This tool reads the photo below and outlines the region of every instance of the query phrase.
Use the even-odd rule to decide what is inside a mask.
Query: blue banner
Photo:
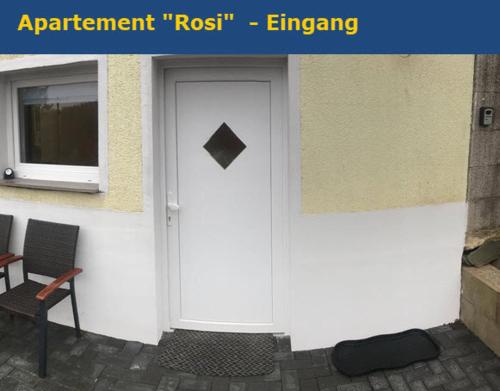
[[[500,53],[500,35],[498,28],[499,3],[491,1],[476,2],[442,1],[402,1],[346,0],[342,1],[310,0],[306,1],[288,0],[245,1],[199,0],[144,1],[68,0],[20,0],[3,2],[0,17],[1,53],[155,53],[240,54],[345,53]]]

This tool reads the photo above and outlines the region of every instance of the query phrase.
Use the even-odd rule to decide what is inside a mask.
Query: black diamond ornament
[[[224,122],[210,138],[204,146],[203,146],[224,170],[239,156],[246,147],[246,146],[231,129],[228,125]]]

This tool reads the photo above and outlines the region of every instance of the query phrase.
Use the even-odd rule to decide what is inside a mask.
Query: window
[[[97,75],[79,75],[67,77],[12,82],[13,141],[14,169],[18,178],[91,183],[99,183],[99,119]]]
[[[20,158],[21,163],[85,166],[98,167],[98,125],[97,82],[59,85],[19,88],[18,93],[19,106]]]

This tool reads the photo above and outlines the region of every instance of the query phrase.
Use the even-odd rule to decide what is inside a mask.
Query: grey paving
[[[34,327],[30,322],[19,319],[12,321],[4,314],[0,313],[0,391],[92,391],[300,391],[496,391],[500,391],[500,359],[473,335],[459,322],[429,330],[442,348],[440,359],[424,363],[418,363],[402,369],[373,373],[368,376],[349,378],[337,372],[330,361],[331,349],[320,349],[311,351],[291,352],[289,340],[279,339],[274,356],[275,370],[267,376],[231,378],[201,377],[169,370],[158,366],[154,359],[157,353],[157,347],[87,333],[80,339],[74,338],[72,329],[53,324],[49,328],[49,375],[43,381],[36,376],[36,339]]]

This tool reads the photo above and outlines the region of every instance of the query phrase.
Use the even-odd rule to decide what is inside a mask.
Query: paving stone
[[[389,387],[389,384],[386,378],[383,373],[375,373],[369,376],[368,375],[369,382],[374,390],[377,391],[385,389]]]
[[[12,353],[7,351],[2,351],[4,352],[0,352],[0,364],[2,364],[4,363],[11,357]]]
[[[229,381],[225,379],[214,379],[212,383],[212,387],[211,391],[228,391],[229,389]],[[279,383],[280,385],[281,388],[281,383]]]
[[[351,382],[364,382],[369,383],[369,381],[368,376],[364,375],[362,375],[358,376],[350,377]]]
[[[179,378],[170,376],[164,376],[160,381],[156,391],[175,391],[179,383]]]
[[[305,379],[300,381],[300,390],[303,391],[319,391],[319,388],[318,383],[316,379]]]
[[[467,368],[478,363],[480,360],[481,362],[481,356],[477,351],[473,353],[462,357],[458,357],[456,360],[462,368]]]
[[[141,374],[139,371],[135,371],[120,367],[110,365],[105,368],[102,372],[100,378],[104,377],[107,378],[111,378],[124,381],[135,382],[140,382]]]
[[[274,361],[278,361],[293,360],[293,353],[291,352],[275,352],[273,355]]]
[[[441,346],[445,348],[451,348],[455,346],[457,342],[453,340],[449,337],[448,333],[439,333],[441,334],[437,334],[433,335],[434,340],[436,340],[439,344]]]
[[[281,370],[288,370],[301,369],[310,368],[314,366],[314,365],[311,360],[287,360],[283,361],[280,361],[279,364]]]
[[[473,391],[493,391],[491,387],[487,386],[482,386],[482,387],[474,389]],[[498,391],[497,389],[496,391]]]
[[[25,359],[17,355],[13,355],[7,362],[7,364],[16,368],[22,369],[29,372],[36,372],[37,369],[35,363],[28,361]]]
[[[442,333],[447,333],[453,331],[453,329],[451,325],[443,325],[441,326],[435,327],[428,330],[429,333],[435,335]]]
[[[464,328],[457,328],[459,329],[454,329],[451,331],[447,333],[450,338],[454,340],[460,340],[464,337],[469,337],[473,335],[471,333],[468,329]]]
[[[388,380],[391,386],[394,391],[410,391],[409,387],[405,381],[403,376],[401,375],[397,375],[393,374],[395,375],[390,375],[388,376]]]
[[[318,378],[318,383],[320,390],[321,391],[326,391],[337,390],[337,386],[351,382],[350,378],[341,374],[337,372],[336,372],[331,375],[326,377],[324,377]]]
[[[329,364],[326,350],[324,349],[316,349],[318,350],[313,350],[309,353],[311,353],[311,359],[314,365],[324,366],[328,366]]]
[[[192,374],[180,373],[159,366],[154,359],[158,347],[87,333],[80,339],[76,339],[71,328],[49,324],[49,375],[47,379],[39,379],[37,375],[36,332],[32,326],[21,320],[12,323],[4,314],[0,313],[0,391],[216,391],[500,391],[500,360],[459,322],[430,330],[440,345],[443,353],[438,360],[416,363],[408,367],[351,378],[343,375],[334,368],[331,361],[332,348],[320,349],[291,353],[289,338],[278,338],[274,355],[275,369],[270,375],[252,377],[226,378],[199,377]]]
[[[440,374],[444,372],[445,372],[445,370],[442,364],[437,360],[432,360],[428,362],[429,369],[430,368],[434,374]]]
[[[25,370],[16,369],[15,370],[11,372],[8,376],[16,380],[20,383],[31,386],[32,387],[36,386],[40,381],[39,377],[32,373],[24,371]]]
[[[355,383],[345,384],[337,386],[337,391],[370,391],[372,390],[368,382],[357,382]]]
[[[496,357],[495,358],[485,361],[481,362],[481,363],[478,367],[478,369],[482,372],[486,372],[490,371],[494,369],[500,368],[500,358]]]
[[[112,390],[114,385],[117,381],[114,379],[105,378],[101,378],[96,382],[95,387],[93,391],[108,391]]]
[[[195,379],[181,379],[180,385],[179,386],[179,390],[186,391],[208,391],[210,388],[210,382],[205,380]],[[245,391],[243,390],[233,390],[236,391]]]
[[[0,366],[0,379],[6,376],[15,369],[11,366],[7,364],[4,364]]]
[[[404,377],[407,382],[407,383],[411,383],[429,376],[430,376],[434,375],[430,368],[426,365],[425,366],[421,366],[417,368],[413,368],[403,373]]]
[[[112,389],[114,391],[156,391],[156,388],[150,385],[138,383],[133,383],[122,381],[117,381],[119,382],[115,383]]]
[[[246,391],[247,387],[247,384],[242,382],[233,382],[229,384],[229,391]]]
[[[450,383],[445,384],[443,387],[448,391],[457,391],[468,390],[473,386],[470,380],[465,378],[460,380],[456,380]]]
[[[277,338],[276,336],[277,346],[277,352],[291,352],[291,342],[290,337],[286,336],[278,336]]]
[[[492,387],[493,387],[498,390],[500,390],[500,374],[491,373],[487,373],[484,377],[488,380]]]
[[[445,373],[441,373],[441,374],[434,375],[426,378],[424,380],[425,385],[429,388],[440,386],[445,384],[451,381],[451,376]]]
[[[478,340],[469,344],[469,345],[475,352],[483,354],[490,357],[490,358],[494,356],[494,354],[492,350],[481,341],[482,340],[476,339]]]
[[[305,368],[299,369],[297,370],[299,378],[300,379],[306,379],[322,377],[327,376],[331,374],[331,372],[328,366],[317,366],[319,367]]]
[[[464,372],[460,366],[453,360],[448,360],[443,363],[444,366],[454,379],[460,380],[461,379],[465,378],[466,376]]]
[[[311,360],[311,355],[309,351],[295,351],[297,352],[293,352],[294,361],[295,360]]]
[[[141,382],[150,384],[157,385],[166,374],[165,370],[161,366],[153,364],[148,365],[146,369],[140,371],[140,376]]]
[[[300,386],[299,384],[299,380],[297,372],[293,370],[284,370],[286,371],[282,371],[282,387],[283,391],[298,391]]]
[[[472,348],[469,345],[465,344],[460,344],[448,349],[446,349],[442,350],[440,355],[439,360],[444,361],[451,358],[455,358],[463,356],[474,352]]]
[[[35,391],[32,387],[25,385],[21,383],[15,379],[9,376],[7,376],[0,381],[0,390],[5,391]]]
[[[100,363],[92,363],[91,365],[90,378],[95,379],[97,379],[103,371],[105,369],[105,365]]]
[[[74,344],[70,352],[70,355],[77,356],[79,356],[83,355],[83,354],[89,346],[91,344],[87,341],[82,341],[84,340],[80,341],[79,341]]]
[[[134,358],[130,366],[131,371],[132,370],[145,370],[155,357],[151,354],[145,353],[140,353]]]
[[[415,381],[409,384],[412,391],[427,391],[427,389],[423,382],[424,381],[419,380],[417,381]]]
[[[80,391],[87,390],[91,390],[95,385],[97,379],[93,379],[86,376],[81,372],[70,367],[66,366],[61,366],[55,371],[53,367],[49,367],[49,379],[58,383],[78,389]]]
[[[36,391],[80,391],[76,389],[76,388],[65,385],[49,380],[44,380],[44,381],[38,384],[35,388]]]
[[[139,342],[128,341],[125,345],[121,353],[121,354],[133,356],[137,355],[142,349],[144,345],[145,344],[143,344]]]
[[[271,373],[264,376],[263,379],[265,381],[269,381],[271,382],[276,381],[280,381],[281,379],[281,371],[279,367],[279,365],[275,365],[275,369]]]
[[[485,384],[486,380],[482,374],[474,367],[472,366],[468,368],[467,367],[466,372],[467,376],[475,386],[480,386]]]
[[[247,384],[247,387],[245,391],[281,391],[281,383],[279,382],[252,382]],[[302,388],[301,391],[303,391]]]
[[[416,369],[418,369],[422,367],[427,367],[427,362],[417,362],[413,364],[413,368]]]
[[[99,344],[97,344],[93,346],[93,348],[96,352],[105,354],[110,355],[118,354],[119,350],[117,347],[109,345]]]

